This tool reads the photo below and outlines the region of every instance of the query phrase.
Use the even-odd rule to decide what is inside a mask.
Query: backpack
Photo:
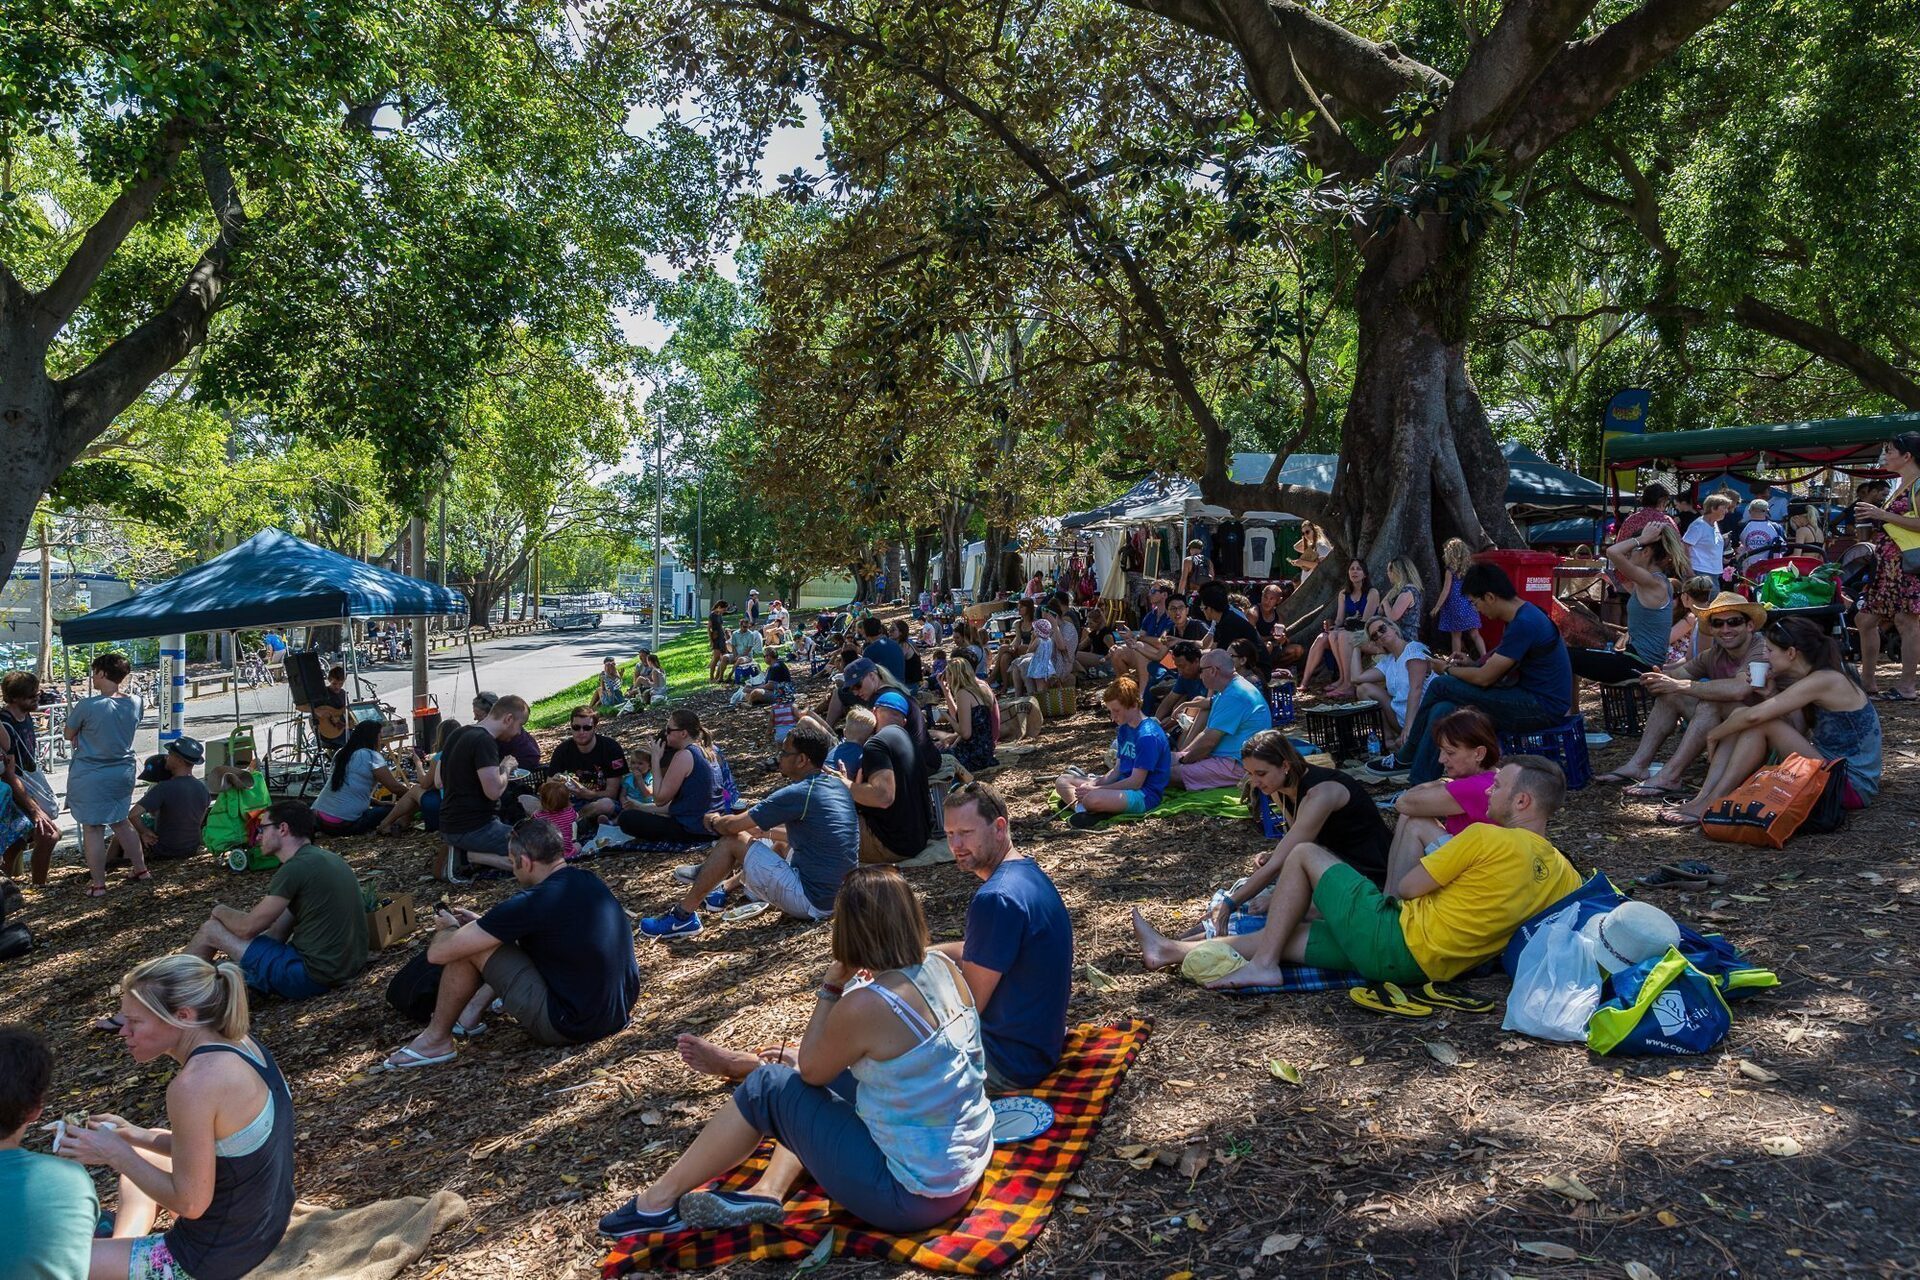
[[[386,990],[386,1000],[393,1009],[408,1020],[424,1024],[431,1020],[436,1004],[443,967],[429,962],[426,950],[422,949],[409,958],[391,978]]]

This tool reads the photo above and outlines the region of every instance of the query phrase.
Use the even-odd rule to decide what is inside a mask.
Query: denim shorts
[[[332,989],[311,979],[300,953],[289,944],[268,934],[262,934],[249,941],[241,958],[241,966],[249,987],[259,992],[289,1000],[303,1000],[326,994]]]

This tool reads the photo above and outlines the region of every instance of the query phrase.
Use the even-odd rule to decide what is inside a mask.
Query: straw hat
[[[1690,610],[1703,619],[1722,613],[1735,612],[1744,614],[1755,627],[1764,626],[1768,612],[1763,605],[1749,600],[1733,592],[1723,591],[1705,606],[1689,606]]]

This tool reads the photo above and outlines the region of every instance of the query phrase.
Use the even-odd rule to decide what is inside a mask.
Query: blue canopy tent
[[[469,612],[464,592],[390,571],[320,547],[277,529],[267,529],[207,562],[115,604],[61,623],[62,642],[75,645],[159,636],[324,624],[345,624],[354,619],[379,618],[456,617]],[[240,688],[235,680],[236,718]]]

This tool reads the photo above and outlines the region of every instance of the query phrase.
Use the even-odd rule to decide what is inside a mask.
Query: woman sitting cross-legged
[[[1242,885],[1215,905],[1215,930],[1224,937],[1231,913],[1247,904],[1274,883],[1296,846],[1309,843],[1328,848],[1375,884],[1385,881],[1392,838],[1378,809],[1364,786],[1345,772],[1307,763],[1291,740],[1278,730],[1263,730],[1250,737],[1241,750],[1248,783],[1266,795],[1284,821],[1285,833],[1276,845],[1256,856],[1254,871]]]
[[[624,794],[616,825],[629,837],[636,840],[701,842],[712,839],[704,825],[705,816],[724,807],[719,756],[696,711],[688,706],[672,710],[667,724],[658,735],[651,771],[654,780],[651,802]]]
[[[968,656],[956,656],[949,661],[943,680],[943,690],[951,731],[937,731],[932,735],[942,751],[953,756],[957,768],[968,773],[995,766],[998,762],[995,750],[999,725],[998,705],[990,687],[977,674]]]
[[[1102,693],[1103,702],[1116,728],[1114,768],[1094,779],[1083,772],[1063,774],[1054,784],[1061,803],[1076,808],[1069,824],[1077,829],[1090,829],[1113,813],[1146,814],[1158,805],[1169,781],[1172,758],[1172,747],[1160,722],[1145,716],[1137,684],[1130,676],[1122,676],[1109,683]]]
[[[388,815],[392,806],[372,803],[374,784],[383,785],[394,797],[406,793],[409,785],[396,776],[379,747],[382,722],[370,719],[354,725],[344,746],[335,754],[327,784],[313,802],[316,831],[328,835],[353,835],[375,830]]]
[[[801,1172],[810,1174],[833,1200],[879,1231],[919,1232],[949,1219],[967,1204],[991,1160],[993,1115],[985,1094],[985,1069],[978,1012],[957,963],[931,948],[921,902],[903,876],[891,867],[868,865],[848,872],[837,894],[831,929],[831,963],[822,979],[814,1011],[790,1064],[766,1062],[744,1052],[702,1067],[743,1080],[729,1101],[670,1168],[598,1224],[609,1237],[780,1222],[785,1200]],[[757,1182],[743,1193],[707,1188],[745,1161],[768,1135],[778,1143]]]
[[[1843,802],[1848,809],[1864,809],[1879,790],[1883,763],[1882,726],[1872,699],[1865,693],[1856,674],[1843,662],[1836,642],[1818,624],[1806,618],[1793,617],[1771,620],[1762,630],[1769,673],[1765,700],[1727,713],[1708,735],[1711,756],[1706,781],[1692,801],[1663,810],[1658,820],[1672,826],[1696,826],[1725,797],[1745,782],[1772,754],[1844,761]],[[1800,711],[1811,721],[1811,734],[1803,734],[1790,717]]]

